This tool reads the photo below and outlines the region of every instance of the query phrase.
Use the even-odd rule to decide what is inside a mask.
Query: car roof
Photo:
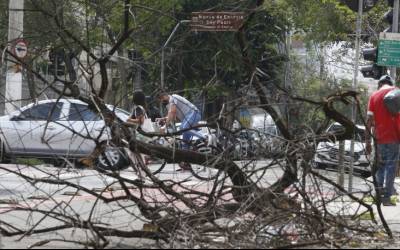
[[[82,101],[75,99],[47,99],[45,100],[41,100],[37,102],[33,103],[31,103],[23,107],[22,108],[30,107],[36,105],[44,104],[49,103],[53,103],[57,102],[62,103],[73,103],[87,105],[87,104]]]
[[[20,108],[20,111],[23,111],[35,105],[37,105],[49,103],[57,103],[55,102],[62,103],[68,103],[84,105],[88,105],[88,104],[80,100],[76,99],[46,99],[48,100],[43,100],[39,101],[36,103],[31,103],[25,106]],[[112,112],[115,109],[125,113],[129,114],[129,112],[123,109],[116,107],[112,105],[106,104],[106,105]]]

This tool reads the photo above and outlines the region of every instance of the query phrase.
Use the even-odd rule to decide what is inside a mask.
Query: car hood
[[[3,115],[5,116],[0,116],[0,121],[9,121],[12,116],[8,115]]]

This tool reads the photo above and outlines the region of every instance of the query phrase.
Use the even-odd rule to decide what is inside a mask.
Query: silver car
[[[318,145],[314,159],[315,167],[324,169],[327,168],[335,170],[337,169],[339,162],[339,142],[322,142]],[[364,142],[365,134],[365,126],[357,126],[357,131],[356,138],[354,146],[354,171],[359,173],[364,176],[371,176],[371,167],[370,165],[371,159],[369,159],[366,153],[365,148],[366,146]],[[345,151],[344,156],[345,166],[349,166],[351,159],[351,141],[346,139],[345,144]],[[336,123],[328,128],[327,133],[335,133],[340,131],[344,129],[340,124]]]
[[[46,159],[63,158],[74,159],[86,157],[92,153],[96,145],[95,141],[108,143],[111,139],[109,129],[105,128],[105,123],[101,116],[88,108],[88,105],[78,100],[61,99],[59,100],[46,100],[26,106],[17,111],[5,116],[0,117],[0,131],[1,159],[2,162],[18,157],[34,157]],[[124,164],[126,165],[126,160],[120,149],[109,146],[106,151],[98,160],[99,165],[105,167],[107,166],[120,167]],[[122,121],[126,121],[129,117],[129,113],[123,110],[108,105],[108,108],[116,114]]]

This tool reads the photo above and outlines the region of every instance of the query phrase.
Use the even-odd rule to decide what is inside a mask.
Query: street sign
[[[400,34],[398,33],[381,33],[380,36],[379,44],[378,49],[378,59],[377,64],[381,66],[389,66],[400,67]]]
[[[21,40],[17,40],[15,43],[13,50],[14,55],[20,59],[22,59],[26,57],[28,49],[27,48],[27,44],[24,40],[20,39]]]
[[[242,26],[245,19],[245,12],[193,12],[191,20],[191,29],[194,31],[219,31],[217,32],[226,31],[236,31]]]

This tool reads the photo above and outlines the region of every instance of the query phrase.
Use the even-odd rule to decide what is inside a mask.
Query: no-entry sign
[[[26,41],[25,41],[21,39],[16,41],[14,47],[13,46],[13,51],[14,55],[20,59],[26,58],[28,50]]]

